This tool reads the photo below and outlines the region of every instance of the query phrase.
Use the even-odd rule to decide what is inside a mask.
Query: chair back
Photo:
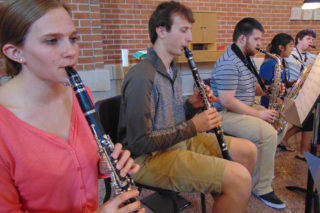
[[[117,130],[119,119],[121,96],[115,96],[110,98],[109,98],[98,101],[95,104],[95,108],[99,118],[102,126],[106,134],[109,135],[113,143],[115,143],[118,141]]]
[[[212,79],[208,78],[207,79],[203,79],[204,84],[210,86],[210,80]]]
[[[157,191],[159,196],[152,196],[152,198],[146,197],[142,202],[155,212],[171,212],[177,213],[184,208],[190,205],[192,203],[176,194],[177,192],[140,184],[136,182],[136,184],[140,189],[145,188]],[[120,110],[121,96],[115,96],[110,98],[104,99],[96,102],[95,107],[97,113],[105,133],[109,135],[114,144],[116,143],[118,138],[117,134],[117,130],[119,119]],[[104,201],[105,203],[110,197],[111,193],[111,189],[110,178],[105,179],[105,184],[107,189],[106,194]],[[203,194],[201,194],[201,199],[202,209],[204,213],[205,213],[205,198]],[[169,207],[170,211],[167,210],[163,211],[158,210],[163,208],[163,207]],[[162,197],[158,197],[162,195],[163,193]]]

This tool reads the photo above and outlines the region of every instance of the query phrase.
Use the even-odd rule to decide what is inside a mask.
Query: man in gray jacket
[[[173,61],[174,56],[181,55],[192,38],[191,31],[191,26],[194,21],[192,11],[180,3],[172,1],[162,3],[156,8],[149,21],[149,33],[153,48],[149,48],[146,59],[135,66],[128,72],[123,83],[119,125],[118,132],[123,145],[131,151],[136,163],[140,164],[141,168],[138,174],[133,176],[136,181],[143,184],[182,192],[222,193],[214,203],[213,212],[245,212],[251,192],[251,174],[255,165],[257,152],[255,146],[247,140],[237,138],[225,137],[227,146],[234,161],[229,161],[222,158],[221,152],[215,135],[205,132],[221,124],[221,119],[218,113],[214,108],[200,112],[200,108],[204,105],[198,91],[185,101],[182,96],[182,88],[180,74]],[[207,87],[207,94],[210,101],[215,101],[212,91]]]

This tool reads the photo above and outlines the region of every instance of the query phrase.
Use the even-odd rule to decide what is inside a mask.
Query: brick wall
[[[320,33],[320,28],[319,21],[290,21],[291,7],[300,7],[304,0],[185,0],[180,2],[184,3],[195,11],[217,11],[217,36],[218,46],[224,46],[229,45],[232,41],[232,35],[235,24],[241,19],[248,16],[256,18],[264,25],[266,33],[263,38],[263,46],[266,46],[277,33],[282,32],[290,34],[294,37],[298,31],[308,28],[315,29]],[[147,28],[147,22],[153,10],[162,0],[100,0],[101,8],[104,56],[104,62],[107,64],[119,63],[121,61],[120,52],[120,48],[128,48],[131,55],[138,50],[144,49],[150,45]],[[131,57],[131,63],[135,61]]]
[[[112,64],[117,64],[121,62],[121,49],[129,49],[130,61],[132,63],[136,62],[131,55],[138,50],[146,49],[150,44],[148,36],[147,26],[148,20],[153,10],[162,0],[67,0],[71,5],[73,12],[73,17],[80,33],[81,38],[80,47],[82,47],[78,70],[89,70],[103,67],[103,65]],[[282,32],[290,34],[294,37],[299,30],[304,29],[315,29],[320,34],[320,28],[319,21],[290,21],[289,19],[292,7],[298,7],[302,5],[303,0],[185,0],[180,2],[184,3],[190,7],[195,11],[217,11],[217,36],[218,46],[225,46],[231,43],[233,29],[236,23],[244,17],[250,16],[259,20],[265,28],[265,32],[263,40],[263,46],[267,45],[275,34]],[[3,64],[0,60],[0,70],[3,70]],[[319,46],[319,38],[315,44]]]
[[[68,4],[71,8],[72,13],[72,17],[74,21],[80,36],[80,40],[79,45],[81,51],[77,68],[79,70],[93,70],[105,67],[104,66],[103,59],[102,34],[101,29],[101,18],[99,4],[99,0],[67,0]]]

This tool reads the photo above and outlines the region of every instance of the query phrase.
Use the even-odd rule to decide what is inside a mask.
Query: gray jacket
[[[182,87],[180,74],[172,61],[171,67],[173,71],[173,78],[170,77],[163,63],[152,48],[148,48],[147,58],[130,69],[125,78],[122,87],[120,114],[118,129],[119,138],[125,148],[130,150],[133,157],[137,157],[143,154],[149,154],[155,151],[163,150],[169,148],[177,143],[190,138],[197,134],[194,124],[191,120],[185,120],[192,118],[197,111],[191,105],[188,101],[183,101],[182,92]]]

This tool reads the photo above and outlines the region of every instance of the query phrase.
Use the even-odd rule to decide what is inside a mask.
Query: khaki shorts
[[[199,192],[206,193],[211,192],[220,193],[221,189],[222,179],[226,163],[226,160],[222,159],[220,148],[215,135],[211,133],[207,133],[205,134],[200,134],[188,140],[179,143],[176,149],[172,149],[163,151],[158,151],[151,154],[153,155],[143,155],[135,159],[135,162],[141,166],[139,172],[132,177],[139,183],[146,185],[182,192]],[[225,142],[228,148],[230,148],[231,137],[225,136]]]

